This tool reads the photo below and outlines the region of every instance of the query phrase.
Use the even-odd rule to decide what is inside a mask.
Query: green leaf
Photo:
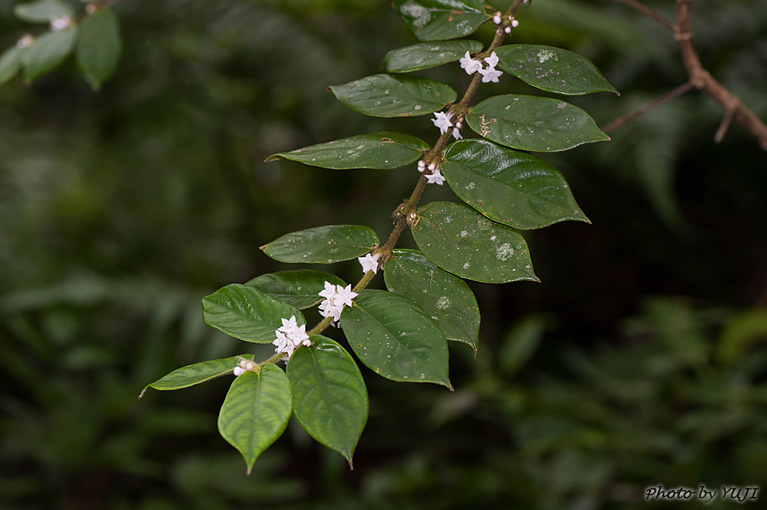
[[[487,283],[503,283],[520,280],[539,281],[533,271],[527,245],[523,237],[509,227],[490,221],[472,209],[464,205],[447,202],[434,202],[419,208],[417,221],[412,230],[415,241],[421,251],[438,266],[460,277]]]
[[[294,263],[330,263],[349,260],[365,254],[378,245],[379,241],[374,231],[368,227],[352,225],[332,225],[318,227],[287,234],[260,248],[270,257],[281,262]]]
[[[148,388],[164,391],[181,389],[193,386],[232,372],[240,359],[245,359],[252,360],[254,356],[251,354],[243,354],[243,355],[201,362],[179,368],[171,372],[147,386],[143,389],[139,398],[142,397]]]
[[[520,229],[531,229],[540,228],[562,221],[569,220],[589,222],[577,204],[564,178],[556,168],[533,155],[499,146],[486,140],[468,139],[451,144],[444,153],[445,162],[440,169],[453,191],[464,201],[492,220]]]
[[[607,81],[594,64],[584,57],[570,51],[550,46],[522,44],[514,44],[500,47],[495,51],[499,59],[498,67],[532,86],[545,91],[568,95],[581,95],[603,91],[612,92],[618,94],[617,90]]]
[[[448,351],[445,336],[426,311],[412,301],[392,292],[366,289],[361,291],[354,301],[354,306],[345,309],[341,316],[341,326],[352,348],[363,363],[378,374],[393,381],[438,383],[452,389],[448,376]]]
[[[305,323],[305,319],[299,310],[262,292],[256,288],[238,284],[230,284],[205,297],[202,301],[204,323],[237,339],[255,343],[271,343],[275,338],[275,330],[282,326],[281,318],[288,319],[294,315],[299,326]]]
[[[20,56],[23,49],[13,46],[5,51],[0,57],[0,86],[13,78],[19,71],[21,63]]]
[[[289,379],[282,370],[273,364],[265,364],[259,374],[247,371],[235,379],[228,392],[219,414],[218,427],[221,436],[241,453],[246,463],[249,475],[256,459],[284,432],[291,414],[292,405]]]
[[[360,168],[383,169],[392,169],[401,167],[418,160],[429,147],[427,143],[418,138],[405,134],[381,132],[372,134],[360,135],[311,146],[285,153],[279,153],[269,156],[266,161],[274,161],[280,158],[296,161],[313,166],[332,169],[353,169]]]
[[[757,342],[767,340],[767,311],[760,309],[751,309],[739,313],[727,322],[718,340],[717,351],[718,359],[727,367],[733,365],[746,356],[747,349]]]
[[[417,38],[422,41],[430,41],[452,39],[463,37],[473,33],[489,17],[484,12],[483,3],[479,0],[394,0],[394,7],[406,25]]]
[[[14,7],[13,11],[17,18],[24,21],[36,23],[48,23],[54,18],[65,16],[72,18],[75,16],[74,9],[67,3],[60,0],[39,0],[33,2],[18,4]]]
[[[328,338],[319,335],[311,337],[312,348],[300,347],[290,357],[287,367],[287,373],[292,389],[294,412],[300,424],[312,437],[325,446],[341,453],[347,460],[351,467],[353,454],[368,417],[368,396],[364,381],[355,361],[339,344]]]
[[[594,121],[586,112],[570,104],[556,99],[522,95],[505,95],[492,97],[472,107],[466,118],[472,129],[483,137],[513,148],[541,152],[554,152],[566,150],[583,144],[609,140],[608,136],[597,127]]]
[[[513,376],[532,356],[538,348],[542,339],[546,324],[544,317],[540,316],[527,316],[516,322],[512,329],[507,333],[498,353],[498,363],[499,369],[504,375]]]
[[[59,66],[71,52],[74,46],[77,34],[77,27],[72,27],[61,31],[47,33],[36,39],[32,45],[24,50],[21,54],[21,60],[24,70],[25,81],[29,82]]]
[[[476,351],[480,318],[477,302],[471,290],[464,281],[438,267],[417,250],[394,250],[391,257],[386,261],[384,269],[385,284],[388,289],[409,299],[423,308],[439,326],[447,339],[467,343]]]
[[[249,281],[244,285],[254,287],[273,297],[300,309],[310,308],[323,299],[318,293],[323,290],[326,281],[334,285],[347,286],[343,280],[332,274],[306,269],[301,270],[285,271],[261,275]]]
[[[389,117],[425,115],[440,110],[447,104],[456,100],[457,94],[452,88],[442,83],[424,78],[409,76],[380,74],[363,78],[346,84],[329,87],[339,101],[352,110],[375,117]]]
[[[481,42],[470,40],[434,42],[422,43],[390,51],[385,56],[381,66],[388,72],[408,72],[425,69],[460,60],[466,52],[473,53],[480,51],[483,47]]]
[[[115,71],[122,49],[118,20],[112,11],[108,9],[103,9],[92,15],[85,18],[81,24],[76,53],[78,65],[86,79],[94,89],[98,90],[103,82],[109,78]]]

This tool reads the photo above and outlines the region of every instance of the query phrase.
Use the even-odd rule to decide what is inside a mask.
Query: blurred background
[[[267,259],[257,247],[287,232],[337,222],[372,226],[383,239],[390,231],[389,213],[408,195],[418,177],[414,167],[392,171],[329,171],[288,162],[262,163],[272,153],[377,130],[402,131],[434,143],[437,134],[427,117],[393,120],[370,118],[348,111],[325,88],[376,73],[386,51],[416,42],[385,0],[124,0],[116,4],[125,49],[116,75],[94,94],[71,62],[28,87],[18,78],[0,91],[0,509],[188,510],[265,508],[400,509],[507,508],[576,510],[648,507],[642,498],[645,486],[758,486],[767,484],[767,349],[758,342],[767,338],[767,156],[737,123],[720,145],[712,141],[723,112],[706,96],[693,91],[612,133],[613,142],[542,156],[562,170],[592,224],[567,223],[525,233],[541,284],[473,285],[483,315],[477,359],[465,344],[451,345],[452,394],[439,386],[391,383],[362,368],[370,393],[370,418],[350,471],[341,456],[315,443],[295,423],[257,462],[249,478],[240,455],[218,435],[215,420],[230,381],[220,380],[177,392],[151,392],[138,402],[142,387],[179,366],[253,349],[202,324],[200,299],[223,285],[288,267]],[[607,0],[536,0],[520,14],[514,41],[562,46],[591,58],[623,94],[568,98],[604,124],[686,81],[672,34],[624,6]],[[704,65],[761,117],[767,120],[767,2],[699,0],[693,3],[693,28]],[[0,0],[0,49],[8,48],[29,28],[12,18],[12,0]],[[421,73],[463,90],[468,80],[455,64]],[[480,94],[535,93],[506,75],[500,83],[483,86]],[[322,268],[354,281],[360,268],[351,262]],[[423,200],[452,200],[449,189],[429,188]],[[646,1],[673,20],[672,0]],[[486,26],[474,37],[487,43],[492,35]],[[707,508],[731,508],[717,500]]]

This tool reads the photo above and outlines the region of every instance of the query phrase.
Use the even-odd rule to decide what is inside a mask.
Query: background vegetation
[[[248,478],[240,457],[216,433],[216,416],[228,383],[223,380],[172,394],[156,393],[136,401],[142,386],[182,364],[239,353],[241,344],[202,325],[199,299],[221,286],[281,268],[257,249],[285,232],[334,222],[368,224],[385,237],[390,213],[414,185],[416,170],[333,172],[286,162],[262,163],[272,153],[374,130],[401,130],[434,141],[435,131],[428,119],[378,120],[347,111],[324,88],[374,73],[387,50],[415,42],[387,2],[344,0],[168,0],[161,2],[125,0],[116,5],[126,48],[116,76],[94,94],[71,64],[27,87],[17,79],[0,90],[0,507],[78,509],[376,508],[385,509],[511,508],[572,509],[642,508],[645,486],[767,485],[767,351],[755,341],[767,338],[767,157],[737,124],[720,146],[711,143],[722,113],[706,96],[690,92],[613,134],[613,142],[546,157],[563,172],[592,224],[561,224],[526,235],[541,284],[475,285],[483,317],[477,360],[466,346],[451,345],[452,394],[434,385],[396,384],[364,372],[371,396],[371,416],[355,456],[355,470],[293,426],[258,462]],[[606,0],[536,0],[521,16],[515,40],[566,47],[593,59],[622,94],[575,99],[602,125],[686,80],[672,36],[623,6]],[[704,64],[761,117],[767,119],[767,4],[748,0],[694,2],[693,27]],[[10,0],[0,1],[0,48],[9,47],[28,28],[13,19]],[[465,87],[456,65],[424,73]],[[528,90],[506,75],[486,93]],[[646,2],[672,17],[672,1]],[[426,200],[450,197],[447,190],[428,189]],[[349,263],[349,282],[360,271]]]

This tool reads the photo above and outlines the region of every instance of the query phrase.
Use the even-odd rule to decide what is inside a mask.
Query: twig
[[[721,143],[732,121],[737,110],[737,106],[727,110],[723,119],[715,135],[714,139],[715,143]]]
[[[740,102],[739,98],[732,93],[711,75],[702,65],[693,43],[690,22],[690,0],[676,0],[676,24],[672,25],[663,16],[636,0],[613,0],[631,7],[651,18],[666,28],[672,29],[681,53],[683,63],[689,77],[689,83],[694,87],[705,92],[720,104],[726,114],[717,131],[715,138],[716,143],[721,141],[733,119],[745,127],[757,141],[761,148],[767,151],[767,125],[748,108]],[[618,123],[621,118],[608,124],[607,129],[616,129],[626,122]],[[638,114],[645,113],[664,101],[649,103],[654,105]]]
[[[733,94],[719,82],[711,76],[709,72],[702,66],[692,40],[692,33],[690,25],[690,0],[676,0],[677,25],[675,31],[675,38],[679,46],[684,64],[693,85],[709,94],[714,100],[718,102],[728,115],[733,110],[732,116],[749,131],[763,149],[767,151],[767,126],[753,112],[740,102],[739,98]]]
[[[665,28],[671,31],[674,31],[675,27],[673,23],[669,22],[664,16],[636,0],[614,0],[617,2],[629,6],[651,18]]]
[[[606,133],[619,129],[620,127],[672,99],[689,91],[694,88],[691,83],[686,82],[650,102],[643,105],[635,110],[612,121],[600,130]]]

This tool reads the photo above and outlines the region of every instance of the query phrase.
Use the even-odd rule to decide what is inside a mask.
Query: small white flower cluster
[[[426,177],[428,183],[433,184],[443,185],[446,179],[442,175],[438,166],[433,161],[427,168],[425,161],[421,160],[418,163],[418,170],[422,173],[427,169],[431,172],[425,175],[425,179]]]
[[[256,365],[251,361],[242,359],[234,369],[233,372],[235,376],[239,376],[248,371],[255,371]]]
[[[29,47],[33,44],[35,40],[33,36],[29,34],[26,34],[23,36],[17,41],[16,46],[19,48],[25,48]]]
[[[514,18],[510,16],[508,17],[509,23],[504,29],[505,34],[511,34],[511,28],[517,28],[519,25],[519,21]],[[493,22],[497,25],[501,24],[503,21],[503,19],[500,11],[498,11],[493,18]],[[527,3],[527,0],[523,0],[523,3]]]
[[[379,254],[372,255],[374,254],[369,253],[363,257],[358,257],[358,262],[361,264],[363,273],[371,271],[376,275],[378,268]]]
[[[295,315],[288,319],[282,319],[282,326],[275,331],[276,339],[272,342],[276,346],[275,353],[284,353],[290,358],[295,349],[302,345],[307,347],[311,346],[311,342],[305,330],[305,325],[298,326]]]
[[[452,117],[451,113],[435,112],[435,119],[432,119],[433,124],[440,129],[440,133],[443,134],[449,131],[453,126],[452,135],[457,141],[463,138],[459,131],[463,124],[458,120],[454,125],[452,122]]]
[[[340,320],[340,316],[344,306],[352,307],[352,301],[358,294],[352,291],[350,283],[345,288],[340,285],[333,285],[326,281],[324,290],[318,294],[325,298],[319,305],[320,314],[324,317],[332,317],[335,324]]]
[[[473,59],[472,58],[467,50],[464,57],[460,59],[460,64],[462,68],[466,70],[467,74],[471,75],[475,72],[479,72],[482,76],[482,82],[485,83],[491,82],[498,83],[500,79],[497,79],[504,73],[495,69],[495,67],[498,63],[499,59],[495,52],[493,51],[490,56],[483,59],[487,66],[485,69],[483,66],[482,61]]]
[[[64,30],[68,28],[72,25],[72,18],[66,15],[55,17],[50,19],[50,30],[54,32],[60,31]]]

